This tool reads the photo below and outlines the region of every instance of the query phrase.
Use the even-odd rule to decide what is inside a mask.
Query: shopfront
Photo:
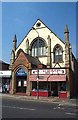
[[[19,68],[16,72],[16,92],[21,93],[26,93],[27,79],[27,73],[23,68]]]
[[[11,71],[7,70],[8,71],[0,71],[0,92],[5,93],[9,93],[10,89],[10,83],[11,75]]]
[[[64,95],[63,98],[64,96],[65,98],[67,93],[66,92],[66,87],[67,83],[66,78],[65,69],[42,69],[40,70],[36,71],[38,70],[32,70],[31,73],[29,80],[31,81],[32,86],[31,95],[37,96],[35,95],[37,94],[33,94],[37,91],[39,92],[43,92],[43,95],[40,94],[40,96],[47,96],[45,95],[50,96],[56,96],[63,97],[60,95],[62,94],[60,93],[65,93],[65,95],[63,94]],[[45,91],[49,94],[44,95],[44,91]],[[37,88],[37,81],[38,83],[38,91]]]

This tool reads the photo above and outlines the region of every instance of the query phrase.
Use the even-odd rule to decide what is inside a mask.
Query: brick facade
[[[27,72],[27,82],[26,95],[30,95],[31,87],[32,86],[29,80],[30,75],[30,71],[33,69],[44,69],[42,68],[51,69],[59,69],[64,68],[66,72],[66,76],[67,92],[67,96],[69,99],[72,95],[73,97],[74,86],[73,84],[75,80],[74,79],[74,64],[75,58],[73,62],[73,58],[72,49],[69,40],[69,31],[67,25],[66,26],[64,32],[65,38],[65,42],[64,42],[56,36],[57,35],[53,33],[41,20],[37,20],[37,21],[33,27],[34,27],[34,31],[32,28],[29,32],[25,37],[21,43],[18,47],[16,47],[17,41],[16,34],[13,41],[13,47],[10,60],[10,68],[12,72],[11,87],[11,94],[17,93],[16,92],[16,78],[15,74],[19,67],[24,68]],[[41,56],[33,56],[32,58],[32,47],[36,39],[41,39],[41,41],[44,41],[45,47],[45,55]],[[55,62],[54,55],[55,55],[54,52],[56,46],[60,46],[62,49],[62,62]],[[36,28],[36,25],[39,21],[41,24],[40,28]],[[60,76],[56,77],[59,78],[59,77]],[[35,47],[34,49],[36,50]]]

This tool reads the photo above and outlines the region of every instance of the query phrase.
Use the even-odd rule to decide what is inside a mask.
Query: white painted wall
[[[48,35],[50,35],[51,41],[51,52],[53,52],[53,50],[53,49],[56,44],[60,44],[62,47],[64,52],[63,53],[63,63],[60,63],[60,66],[63,67],[65,66],[65,44],[53,33],[52,33],[39,19],[33,27],[37,30],[35,30],[31,29],[27,35],[23,40],[19,46],[17,48],[15,52],[15,57],[19,49],[23,49],[24,52],[26,52],[26,41],[28,38],[29,42],[29,47],[31,43],[37,36],[38,38],[38,34],[39,32],[39,37],[43,38],[46,42],[48,47],[48,39],[47,41]],[[42,57],[39,58],[39,59],[43,64],[47,65],[47,57]],[[36,25],[39,21],[41,24],[40,28],[38,30],[38,26],[37,28]],[[55,63],[53,63],[53,53],[52,54],[52,67],[56,66],[55,65]],[[49,48],[46,48],[46,56],[47,56],[47,49]],[[58,65],[55,67],[60,67]]]

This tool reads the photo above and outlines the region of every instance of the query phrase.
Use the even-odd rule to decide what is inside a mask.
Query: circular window
[[[39,21],[36,25],[36,27],[40,27],[41,25],[41,23]]]

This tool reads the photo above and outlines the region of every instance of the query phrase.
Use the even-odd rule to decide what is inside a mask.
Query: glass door
[[[26,93],[26,82],[27,84],[26,78],[20,77],[21,78],[17,78],[16,83],[16,92],[25,93]]]

